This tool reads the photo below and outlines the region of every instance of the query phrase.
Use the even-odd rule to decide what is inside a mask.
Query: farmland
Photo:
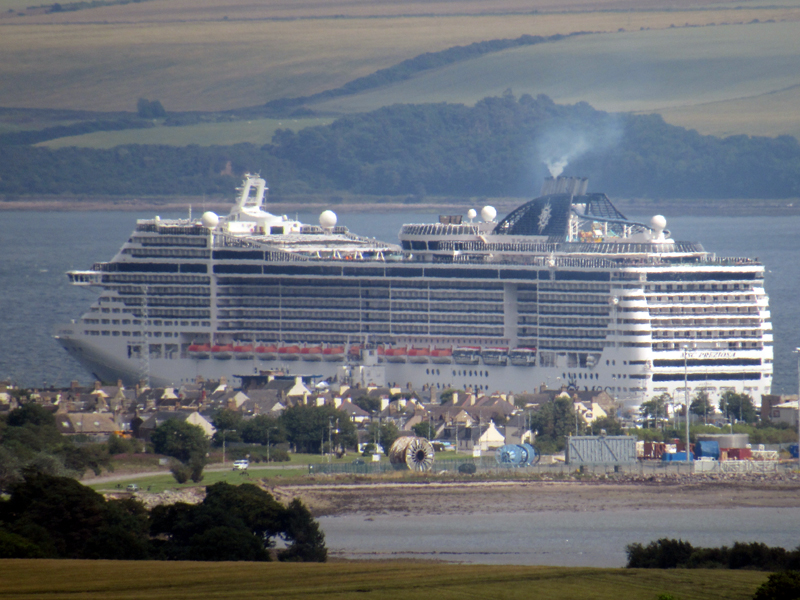
[[[215,598],[277,598],[288,599],[312,597],[382,599],[388,597],[447,599],[469,597],[512,599],[530,598],[532,594],[553,600],[579,598],[590,600],[614,600],[618,598],[650,600],[666,592],[681,600],[749,599],[757,587],[766,580],[766,573],[748,571],[658,570],[640,570],[445,564],[433,562],[336,562],[325,564],[279,563],[216,563],[41,560],[1,560],[0,596],[12,600],[47,597],[53,600],[68,598],[138,598],[180,600]]]

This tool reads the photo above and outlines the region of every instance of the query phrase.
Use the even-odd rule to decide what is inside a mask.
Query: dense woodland
[[[0,145],[0,193],[8,197],[31,194],[106,195],[230,195],[244,171],[260,172],[268,178],[274,194],[339,193],[402,196],[418,200],[427,196],[534,196],[547,173],[546,162],[566,162],[565,173],[590,177],[591,189],[619,197],[662,198],[779,198],[800,196],[800,143],[790,135],[777,138],[737,136],[720,139],[666,124],[658,115],[613,114],[597,111],[587,104],[557,105],[545,96],[515,98],[510,91],[500,97],[485,98],[472,107],[454,104],[394,105],[369,113],[342,117],[331,125],[308,128],[296,133],[280,129],[271,142],[259,147],[249,144],[210,147],[124,146],[108,150],[73,148],[54,150],[23,145]]]

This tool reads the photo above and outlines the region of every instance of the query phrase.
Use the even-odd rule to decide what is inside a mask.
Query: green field
[[[46,560],[0,560],[0,595],[4,600],[41,599],[112,599],[183,600],[280,598],[284,600],[314,598],[381,600],[389,598],[450,600],[465,598],[575,600],[654,600],[661,594],[670,594],[679,600],[749,600],[757,588],[767,577],[766,573],[748,571],[642,570],[473,565],[397,561],[393,562],[335,562],[326,564],[146,562]]]
[[[798,50],[798,26],[794,23],[761,23],[753,24],[627,32],[578,37],[554,43],[518,48],[447,66],[383,88],[316,104],[313,108],[333,112],[362,112],[393,103],[462,102],[470,104],[486,96],[499,95],[509,87],[517,94],[546,94],[557,102],[570,104],[585,101],[598,109],[612,111],[665,112],[673,124],[686,124],[703,132],[728,134],[740,131],[754,121],[748,133],[781,134],[800,134],[800,54]]]
[[[136,129],[117,131],[107,131],[55,139],[37,145],[54,149],[72,146],[105,149],[127,144],[156,144],[178,146],[194,144],[202,146],[221,145],[228,145],[245,142],[261,145],[269,143],[277,129],[287,129],[295,131],[315,125],[326,125],[332,122],[333,118],[299,119],[290,119],[259,119],[258,120],[200,124],[180,127],[158,127],[147,129]]]

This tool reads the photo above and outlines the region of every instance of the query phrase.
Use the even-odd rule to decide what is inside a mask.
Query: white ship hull
[[[72,277],[76,284],[101,286],[101,297],[79,321],[61,328],[56,338],[74,357],[101,380],[176,385],[203,377],[209,379],[282,371],[351,383],[516,392],[533,391],[542,386],[605,390],[630,407],[665,392],[679,404],[702,388],[714,401],[727,389],[750,394],[758,405],[772,382],[772,333],[762,264],[744,259],[716,259],[696,245],[664,238],[663,223],[651,228],[625,220],[602,195],[549,194],[514,211],[500,223],[409,225],[401,232],[403,250],[337,230],[328,215],[319,229],[270,215],[243,200],[221,226],[215,215],[194,221],[141,221],[115,260],[97,265],[91,278],[83,270]],[[555,235],[546,229],[557,225],[567,233]],[[254,185],[264,194],[263,180],[255,180]]]

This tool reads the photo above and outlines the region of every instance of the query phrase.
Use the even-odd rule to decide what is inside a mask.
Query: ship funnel
[[[562,177],[560,176],[556,178],[548,177],[544,180],[540,196],[555,194],[568,194],[572,196],[580,196],[585,195],[588,187],[588,178],[570,177]]]

